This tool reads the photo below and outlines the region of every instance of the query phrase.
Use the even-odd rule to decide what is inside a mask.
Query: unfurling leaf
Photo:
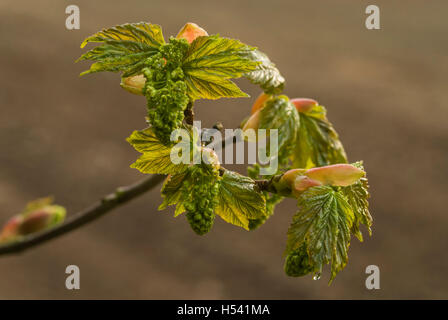
[[[134,131],[127,140],[138,152],[143,153],[130,167],[137,169],[143,173],[158,174],[175,174],[184,171],[188,165],[183,163],[175,164],[171,159],[171,152],[182,151],[182,146],[185,146],[184,150],[191,150],[191,143],[190,139],[183,140],[174,147],[164,146],[156,136],[151,127],[140,131]],[[173,149],[174,148],[180,148],[178,149]]]
[[[296,141],[297,135],[300,125],[300,121],[299,114],[294,106],[287,97],[282,95],[282,96],[273,97],[265,102],[264,106],[260,111],[259,129],[267,129],[267,133],[269,136],[269,132],[272,128],[278,130],[278,155],[270,155],[271,157],[278,156],[279,160],[279,164],[284,164],[288,162],[288,158],[292,152]]]
[[[183,62],[183,68],[190,98],[192,100],[201,99],[216,99],[224,97],[246,97],[247,95],[240,90],[236,84],[229,79],[242,77],[242,75],[255,69],[259,63],[238,55],[239,50],[249,47],[237,40],[219,37],[217,34],[212,36],[200,36],[193,41]],[[254,50],[250,48],[247,50]]]
[[[344,268],[348,260],[348,256],[347,252],[350,242],[350,229],[352,228],[355,217],[351,207],[342,193],[334,190],[328,186],[318,186],[307,190],[298,198],[298,212],[294,215],[292,223],[288,231],[288,237],[286,254],[292,254],[305,242],[310,261],[313,266],[313,272],[320,273],[324,265],[331,263],[331,282],[339,271]]]
[[[51,196],[48,197],[40,198],[32,201],[28,203],[27,204],[25,208],[21,213],[23,215],[25,215],[34,211],[51,205],[54,201],[53,197]]]
[[[161,192],[163,199],[163,203],[159,206],[158,210],[162,210],[166,208],[171,205],[176,205],[175,216],[182,214],[185,210],[183,203],[188,193],[187,192],[183,192],[182,188],[184,181],[188,180],[189,176],[189,170],[184,171],[174,175],[169,175],[166,179],[163,185]]]
[[[253,84],[260,85],[264,92],[270,94],[280,94],[283,90],[285,81],[284,77],[280,73],[280,71],[276,68],[275,64],[271,62],[267,55],[258,50],[247,50],[240,53],[242,56],[247,58],[253,61],[257,61],[261,63],[255,68],[255,70],[245,73],[244,77],[248,78]]]
[[[219,202],[214,212],[227,222],[245,228],[243,229],[249,230],[249,220],[253,220],[260,219],[266,216],[265,198],[262,192],[257,190],[254,180],[248,177],[243,176],[235,172],[226,170],[220,182],[220,187],[218,196]]]
[[[354,214],[354,222],[351,230],[354,235],[361,241],[363,241],[363,237],[361,232],[359,228],[359,224],[362,223],[367,227],[369,235],[373,234],[372,233],[371,228],[373,221],[369,211],[369,205],[368,200],[370,196],[368,189],[369,187],[367,178],[365,176],[361,178],[356,183],[341,189],[348,201],[353,210]],[[362,162],[359,162],[352,164],[360,169],[363,170]]]
[[[125,24],[102,30],[84,40],[80,47],[83,48],[88,42],[103,43],[83,55],[76,61],[86,60],[90,60],[94,61],[89,70],[83,72],[81,75],[102,71],[123,72],[135,67],[135,65],[158,52],[158,48],[165,43],[162,33],[161,27],[157,25],[141,22],[142,23]]]
[[[347,163],[346,154],[337,134],[333,127],[326,117],[326,111],[324,107],[320,106],[314,106],[306,112],[299,112],[300,116],[300,127],[298,131],[297,140],[292,158],[294,167],[299,168],[304,168],[319,167],[339,163]]]

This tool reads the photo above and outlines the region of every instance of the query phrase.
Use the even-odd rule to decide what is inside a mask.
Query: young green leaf
[[[260,109],[260,120],[259,129],[267,129],[267,135],[270,129],[278,129],[278,155],[269,155],[272,156],[278,156],[280,165],[284,164],[288,162],[288,158],[293,150],[300,125],[300,121],[299,114],[294,106],[287,97],[282,95],[282,96],[273,97],[267,101],[262,109]],[[269,142],[266,150],[269,150]]]
[[[237,40],[219,37],[217,34],[212,36],[202,36],[195,39],[191,44],[187,54],[183,62],[183,69],[188,88],[188,93],[191,100],[202,99],[216,99],[224,97],[246,97],[247,95],[240,90],[236,84],[228,79],[241,77],[242,75],[255,69],[259,63],[253,61],[238,54],[239,51],[246,47],[253,50]]]
[[[141,22],[137,23],[119,25],[96,33],[83,41],[81,48],[87,45],[89,42],[102,43],[102,44],[82,55],[77,61],[88,60],[96,61],[91,66],[89,70],[83,72],[81,75],[102,71],[121,72],[135,67],[135,65],[158,52],[158,48],[165,43],[162,32],[161,27],[157,25]]]
[[[249,50],[245,51],[241,51],[241,55],[253,61],[261,62],[256,68],[256,69],[243,75],[254,84],[258,85],[262,88],[265,93],[272,94],[280,94],[283,90],[285,82],[284,77],[280,73],[280,71],[276,68],[275,64],[271,62],[267,55],[262,52],[258,50]]]
[[[315,272],[320,272],[325,264],[331,263],[331,282],[339,271],[344,268],[348,260],[347,252],[350,242],[350,228],[353,226],[354,216],[352,209],[343,194],[335,191],[330,186],[319,186],[308,189],[298,198],[298,212],[294,215],[292,223],[288,231],[288,237],[286,254],[290,254],[300,247],[306,240],[308,253],[313,264]]]
[[[373,221],[371,214],[370,216],[368,199],[370,198],[368,181],[366,177],[362,177],[356,183],[346,187],[340,188],[346,197],[348,202],[352,208],[354,213],[354,221],[353,225],[351,229],[352,233],[361,241],[363,241],[363,237],[361,232],[359,228],[359,224],[362,223],[367,227],[369,235],[373,234],[371,228]],[[352,164],[363,170],[362,162],[359,162]]]
[[[188,165],[183,163],[176,164],[172,162],[171,157],[172,148],[179,148],[174,151],[181,150],[183,145],[186,144],[184,150],[191,150],[190,141],[182,141],[174,147],[164,146],[156,136],[151,127],[140,131],[134,131],[127,140],[138,152],[143,153],[137,161],[131,165],[131,168],[135,168],[143,173],[158,174],[175,174],[184,171]]]
[[[266,200],[266,214],[263,216],[259,218],[255,219],[249,219],[249,230],[255,230],[266,222],[268,218],[270,218],[274,213],[275,206],[279,203],[285,198],[281,196],[276,194],[271,194],[267,192],[263,192],[263,194]]]
[[[255,219],[249,219],[249,230],[254,230],[262,225],[274,214],[275,206],[281,202],[285,198],[275,193],[270,193],[266,191],[263,191],[263,195],[266,200],[265,215],[259,218]],[[253,179],[257,179],[261,178],[268,179],[272,178],[275,175],[260,176],[260,164],[256,164],[248,167],[248,176]],[[276,172],[277,175],[280,171]]]
[[[326,117],[326,111],[324,106],[314,106],[307,112],[300,112],[300,126],[297,137],[297,141],[292,159],[294,168],[304,168],[319,167],[339,163],[347,163],[346,154],[337,134],[333,127]]]
[[[248,177],[243,176],[235,172],[226,170],[222,178],[218,196],[219,202],[214,212],[227,222],[245,228],[243,229],[249,230],[249,219],[260,219],[266,215],[265,199],[262,193],[257,190],[254,180]]]
[[[175,217],[185,212],[185,208],[183,205],[186,195],[190,192],[185,192],[185,186],[183,186],[184,181],[188,180],[190,176],[190,172],[187,170],[183,171],[183,172],[173,175],[168,176],[163,185],[161,192],[163,199],[163,203],[159,206],[158,210],[162,210],[166,208],[171,205],[176,205]]]
[[[54,198],[51,196],[47,196],[49,197],[40,198],[32,201],[28,203],[27,204],[25,208],[21,213],[23,215],[25,215],[36,210],[38,210],[44,208],[44,207],[52,205],[54,201]]]

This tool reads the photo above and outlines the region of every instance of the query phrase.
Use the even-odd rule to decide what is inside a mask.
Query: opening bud
[[[313,108],[313,107],[318,105],[318,103],[316,100],[309,98],[295,98],[290,100],[295,106],[298,112],[307,112]]]
[[[122,78],[120,85],[122,88],[129,92],[134,94],[143,95],[143,90],[146,80],[146,79],[142,74],[140,75]]]
[[[264,104],[271,96],[263,92],[257,98],[253,105],[251,110],[251,114],[253,114],[257,111],[262,108]]]
[[[298,176],[294,181],[294,183],[292,191],[293,196],[298,197],[301,193],[305,191],[309,188],[322,185],[321,181],[314,180],[306,176]]]
[[[257,130],[259,128],[260,120],[260,110],[257,110],[256,112],[251,115],[244,125],[242,129],[244,131],[251,129]]]
[[[300,176],[303,176],[304,172],[306,172],[306,169],[293,169],[286,171],[282,176],[281,181],[289,185],[289,186],[293,186],[295,179]]]
[[[181,38],[185,39],[189,42],[187,43],[192,43],[197,37],[204,36],[208,36],[208,34],[205,30],[194,23],[186,23],[179,32],[176,38],[180,39]]]
[[[27,214],[24,218],[18,229],[20,235],[26,235],[40,231],[53,226],[63,221],[65,217],[65,208],[55,205],[51,205]]]
[[[308,169],[305,173],[305,175],[314,180],[320,181],[323,184],[334,186],[348,186],[354,183],[366,174],[364,171],[350,164],[336,164],[327,166]]]
[[[44,230],[45,229],[55,226],[57,224],[62,223],[65,218],[66,212],[65,208],[57,205],[52,205],[52,198],[42,198],[29,203],[22,213],[14,216],[5,224],[0,234],[0,242],[7,242],[14,241],[23,236]]]
[[[19,236],[19,231],[18,231],[23,219],[21,215],[16,215],[9,219],[4,226],[0,234],[0,242],[2,242],[13,238]]]
[[[318,181],[312,179],[304,175],[307,169],[291,169],[283,174],[279,180],[279,181],[275,183],[275,187],[277,191],[281,194],[285,196],[294,197],[298,197],[301,193],[309,188],[316,186],[322,185],[322,183]]]
[[[219,170],[220,166],[219,158],[215,151],[213,149],[205,147],[203,147],[201,148],[202,152],[202,157],[205,163],[211,165],[215,170]]]

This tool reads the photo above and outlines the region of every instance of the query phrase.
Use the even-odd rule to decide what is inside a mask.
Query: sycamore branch
[[[63,235],[87,224],[99,218],[114,209],[124,204],[150,190],[157,186],[166,177],[162,175],[153,175],[135,184],[129,186],[117,188],[116,191],[104,197],[99,201],[91,206],[69,217],[63,224],[45,231],[27,236],[18,241],[5,244],[0,247],[0,255],[18,253],[41,244],[45,242]]]
[[[17,241],[12,242],[0,245],[0,255],[20,253],[27,249],[32,248],[70,232],[96,220],[116,208],[151,190],[164,180],[165,175],[152,175],[139,182],[129,186],[116,188],[116,191],[104,197],[99,201],[91,206],[71,216],[62,224],[53,228],[37,233],[26,236]],[[256,183],[260,191],[276,192],[272,184],[273,179],[268,180],[257,180]],[[222,148],[225,148],[226,142],[235,142],[233,135],[222,142]],[[211,147],[220,142],[216,141],[209,146]],[[226,169],[222,168],[220,170],[222,175]]]

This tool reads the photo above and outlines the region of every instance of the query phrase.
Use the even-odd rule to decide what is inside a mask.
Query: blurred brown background
[[[331,286],[327,287],[328,273],[319,281],[306,278],[289,278],[284,275],[282,255],[288,226],[295,209],[295,201],[285,201],[265,226],[251,233],[217,220],[211,233],[202,238],[192,233],[184,217],[172,218],[173,211],[157,212],[161,199],[157,189],[90,225],[21,255],[0,257],[0,299],[20,298],[71,299],[84,298],[193,299],[197,298],[298,299],[448,298],[447,253],[448,246],[447,231],[448,215],[446,211],[448,142],[447,117],[448,26],[446,1],[185,1],[24,1],[0,0],[0,223],[20,211],[27,201],[51,194],[73,214],[120,185],[127,185],[143,177],[129,166],[138,155],[124,139],[134,130],[144,128],[145,98],[131,95],[119,87],[119,75],[99,74],[79,78],[78,74],[89,64],[73,64],[83,51],[78,47],[84,38],[102,28],[128,22],[148,21],[162,25],[165,36],[174,35],[186,21],[196,22],[208,31],[239,39],[265,51],[278,66],[287,80],[286,94],[315,98],[328,108],[329,116],[339,133],[351,160],[364,160],[371,186],[371,211],[374,218],[374,235],[363,243],[352,239],[349,264]],[[253,99],[197,102],[196,113],[206,127],[220,119],[227,128],[235,128],[248,113]],[[381,10],[381,31],[369,31],[364,26],[367,4],[378,4]],[[81,271],[81,291],[65,290],[65,266],[77,264]],[[379,265],[381,272],[381,290],[365,289],[365,267],[371,264]],[[77,4],[81,12],[81,29],[70,31],[65,28],[65,6]],[[238,81],[245,91],[256,97],[258,89],[245,81]]]

